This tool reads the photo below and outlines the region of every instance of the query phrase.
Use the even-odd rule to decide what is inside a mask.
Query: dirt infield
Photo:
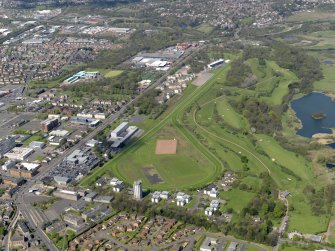
[[[155,153],[159,155],[162,154],[176,154],[177,150],[177,140],[157,140]]]

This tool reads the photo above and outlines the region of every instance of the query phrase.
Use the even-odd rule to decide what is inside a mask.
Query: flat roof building
[[[92,79],[97,78],[101,75],[100,74],[98,71],[92,72],[81,71],[77,73],[65,80],[64,80],[63,84],[66,85],[74,84],[75,83],[80,80],[88,80]]]
[[[122,134],[124,134],[128,128],[129,127],[128,122],[122,122],[120,125],[111,132],[111,138],[114,139],[121,137]]]
[[[0,157],[1,159],[4,155],[5,154],[14,148],[16,144],[15,141],[15,137],[9,136],[8,137],[0,139]]]
[[[29,145],[30,148],[37,149],[43,149],[45,145],[45,143],[43,142],[36,141],[32,141]]]
[[[41,128],[43,132],[48,132],[57,127],[59,123],[58,124],[58,119],[56,118],[49,118],[51,119],[47,119],[41,122]]]
[[[71,200],[75,201],[79,200],[80,197],[78,193],[74,191],[71,191],[67,190],[57,189],[57,190],[53,192],[53,194],[55,197]]]
[[[9,159],[18,160],[24,160],[31,155],[34,151],[32,148],[22,147],[15,147],[4,155],[6,157]]]
[[[71,179],[67,177],[59,176],[54,176],[54,181],[59,185],[65,186],[66,185],[71,181]]]

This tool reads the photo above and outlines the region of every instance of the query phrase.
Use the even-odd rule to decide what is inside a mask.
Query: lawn
[[[309,249],[307,248],[305,249],[293,246],[286,246],[282,248],[280,248],[280,251],[303,251],[310,250],[314,250],[314,248],[309,248]]]
[[[209,24],[205,23],[202,24],[196,27],[196,31],[197,30],[204,33],[209,34],[214,30],[214,27]]]
[[[235,188],[227,192],[222,192],[220,195],[220,197],[227,201],[225,205],[224,204],[224,209],[232,208],[234,211],[235,212],[239,212],[244,208],[245,208],[255,195],[254,193],[243,191]]]
[[[293,194],[293,196],[289,198],[289,203],[294,205],[294,210],[290,212],[289,222],[288,227],[289,227],[288,231],[292,231],[296,230],[305,233],[313,234],[322,233],[327,230],[329,220],[329,216],[325,215],[313,215],[310,207],[302,193],[297,194]]]
[[[226,123],[233,127],[242,129],[243,128],[248,128],[248,121],[242,116],[235,111],[228,102],[229,101],[225,98],[223,98],[216,101],[215,100],[216,103],[218,112],[223,118]]]
[[[303,22],[322,21],[328,21],[335,20],[335,14],[334,12],[318,11],[303,11],[305,12],[300,12],[296,13],[288,18],[287,21],[292,22]]]
[[[179,117],[186,108],[197,100],[203,93],[208,91],[216,82],[213,80],[209,80],[206,85],[197,88],[192,85],[184,91],[182,100],[175,104],[162,115],[151,128],[146,131],[139,139],[134,141],[130,144],[119,154],[114,159],[107,163],[101,168],[94,170],[92,174],[86,177],[79,183],[83,187],[90,186],[97,178],[102,176],[109,169],[112,173],[130,184],[135,178],[135,173],[137,178],[143,178],[144,186],[148,186],[160,189],[172,189],[201,187],[213,181],[221,172],[222,164],[218,158],[204,146],[183,126],[180,123]],[[173,126],[181,137],[185,140],[185,151],[197,151],[197,158],[182,152],[182,154],[173,156],[154,156],[150,150],[153,150],[155,140],[159,132],[171,122]],[[160,175],[164,183],[151,185],[143,173],[143,164],[148,165],[152,164],[150,171],[155,172],[150,175]],[[215,74],[218,75],[227,70],[227,67],[223,67]],[[207,165],[202,165],[199,158],[207,161]],[[136,165],[128,167],[129,161],[132,161],[131,165]],[[176,135],[168,135],[171,137],[178,137],[177,133]]]
[[[121,70],[112,70],[108,69],[94,68],[89,68],[84,71],[92,72],[97,71],[101,73],[99,74],[101,74],[106,78],[111,78],[116,77],[123,73],[123,71]]]
[[[28,145],[33,141],[37,141],[46,142],[46,140],[43,136],[42,133],[39,132],[35,134],[30,137],[23,142],[23,145]]]
[[[117,169],[118,174],[130,183],[137,179],[142,179],[144,187],[168,189],[178,188],[188,186],[192,186],[206,179],[215,171],[215,167],[195,148],[171,126],[166,126],[158,134],[145,143],[139,148],[134,151],[129,152],[128,156],[124,157],[122,161],[116,161],[111,168],[114,170]],[[177,150],[177,154],[173,155],[155,155],[156,139],[177,139],[178,145]],[[162,182],[158,183],[151,183],[144,171],[144,167],[149,167],[151,175],[158,175]]]
[[[323,75],[324,73],[324,79],[314,82],[313,86],[316,91],[323,91],[327,92],[334,93],[335,89],[335,66],[331,65],[322,65]]]
[[[277,163],[289,169],[298,176],[305,182],[311,182],[313,179],[313,173],[312,168],[310,164],[306,159],[301,156],[287,150],[281,147],[272,137],[265,135],[256,135],[257,140],[257,144],[265,151],[267,155]]]

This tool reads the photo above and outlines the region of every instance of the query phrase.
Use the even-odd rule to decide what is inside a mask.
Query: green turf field
[[[325,215],[313,215],[310,207],[307,202],[302,193],[298,194],[293,194],[293,196],[289,198],[289,202],[294,205],[294,210],[290,214],[288,227],[290,231],[298,230],[304,233],[316,233],[314,234],[325,232],[327,228],[329,220],[329,216]]]
[[[168,189],[180,188],[185,186],[191,186],[207,179],[215,170],[214,165],[208,161],[206,157],[201,155],[197,149],[195,148],[171,126],[165,127],[156,135],[146,142],[141,147],[134,151],[130,151],[127,156],[122,159],[122,161],[118,161],[113,165],[117,167],[119,175],[130,182],[141,178],[145,187]],[[157,139],[176,139],[178,143],[177,148],[177,154],[167,155],[156,155],[155,152],[156,143]],[[158,175],[161,180],[160,182],[150,182],[150,175]],[[151,174],[146,173],[145,169],[150,169]]]
[[[203,93],[208,91],[215,82],[213,80],[209,80],[206,85],[198,88],[192,85],[184,91],[184,98],[178,103],[170,109],[148,130],[142,136],[127,147],[117,156],[103,167],[96,170],[90,175],[86,177],[81,181],[80,185],[85,187],[93,183],[99,177],[104,175],[108,169],[115,175],[127,182],[131,184],[134,178],[133,172],[139,177],[144,178],[143,173],[141,177],[141,170],[143,170],[143,165],[142,161],[146,157],[139,153],[144,153],[149,157],[149,153],[147,147],[153,149],[154,144],[152,142],[166,125],[171,124],[176,130],[189,144],[186,148],[193,147],[194,151],[198,151],[196,156],[202,156],[209,164],[204,166],[198,165],[191,166],[189,162],[192,156],[183,156],[177,155],[169,157],[165,162],[169,162],[171,167],[177,170],[172,170],[166,169],[167,164],[159,163],[159,157],[152,163],[154,168],[149,169],[153,172],[157,171],[151,175],[160,175],[162,180],[166,179],[165,183],[155,184],[151,184],[144,179],[144,185],[160,189],[172,189],[198,187],[204,186],[216,178],[222,172],[222,164],[219,159],[204,146],[183,126],[180,123],[179,117],[182,113],[189,105],[194,103]],[[132,172],[123,169],[130,158],[134,160],[135,165]],[[222,67],[215,75],[220,75],[228,71],[229,67]],[[187,169],[193,173],[186,175],[186,171],[178,167],[185,165]],[[178,185],[167,183],[175,180]],[[192,179],[192,174],[199,179]],[[150,156],[151,159],[156,157]],[[192,161],[198,161],[193,159]]]
[[[323,65],[322,68],[324,76],[324,79],[321,80],[314,83],[314,89],[317,91],[323,91],[333,93],[335,90],[335,66],[333,65]],[[335,61],[334,62],[335,64]]]
[[[255,195],[256,194],[237,189],[233,189],[229,191],[221,194],[220,193],[220,197],[227,201],[226,202],[225,206],[224,204],[224,209],[232,208],[235,212],[239,212],[244,208],[245,208]]]
[[[119,76],[123,71],[119,70],[99,69],[101,68],[90,68],[86,69],[86,71],[91,72],[96,71],[100,72],[103,76],[107,78],[111,78]]]
[[[211,33],[214,29],[214,27],[209,24],[205,23],[202,24],[194,28],[199,31],[207,34]]]

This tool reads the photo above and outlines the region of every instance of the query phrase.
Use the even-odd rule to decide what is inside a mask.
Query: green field
[[[335,89],[335,66],[333,65],[323,65],[322,68],[324,76],[324,79],[321,80],[314,83],[314,89],[317,91],[323,91],[331,93],[334,93]],[[334,62],[335,64],[335,61]]]
[[[294,210],[290,212],[289,222],[288,227],[290,231],[298,230],[304,233],[314,233],[316,234],[326,232],[329,220],[329,215],[313,215],[310,207],[307,202],[302,193],[297,193],[292,195],[289,199],[290,204],[294,205]]]
[[[227,201],[226,202],[225,206],[224,204],[224,209],[232,208],[234,211],[235,212],[239,212],[244,208],[245,208],[255,195],[256,194],[237,189],[233,189],[229,191],[222,193],[222,196],[220,193],[220,197]]]
[[[100,72],[103,76],[107,78],[111,78],[116,77],[123,73],[123,71],[119,70],[99,69],[101,68],[89,68],[85,70],[89,72],[96,71]]]
[[[205,23],[204,23],[194,28],[197,30],[204,33],[209,34],[214,30],[214,27],[209,24]]]
[[[144,135],[124,149],[121,153],[103,167],[96,170],[89,176],[83,179],[80,185],[85,187],[93,183],[99,177],[103,175],[109,170],[115,175],[127,182],[132,183],[134,179],[139,177],[143,178],[145,187],[153,187],[159,189],[167,189],[190,188],[201,187],[209,183],[217,177],[221,172],[222,168],[222,164],[219,159],[204,146],[186,129],[180,123],[179,117],[185,109],[202,95],[203,93],[208,91],[215,82],[214,80],[209,80],[206,85],[197,88],[191,84],[184,93],[184,98],[177,104],[169,110],[155,123],[153,127],[146,131]],[[168,125],[172,125],[175,129],[184,139],[188,143],[185,148],[185,154],[182,152],[173,156],[154,156],[153,151],[155,145],[154,141],[161,130]],[[165,182],[157,184],[150,184],[142,172],[144,165],[151,165],[152,175],[158,174]],[[202,160],[191,159],[193,155],[187,155],[197,150],[197,157],[202,156]],[[228,67],[224,67],[215,73],[218,76],[228,71]],[[209,163],[206,165],[194,165],[199,160]],[[130,158],[134,166],[127,166]],[[173,183],[168,184],[168,181],[178,182],[177,185]],[[170,135],[170,137],[176,137],[179,135]],[[161,162],[162,158],[166,160]],[[192,165],[188,162],[191,161]]]
[[[35,134],[30,137],[23,142],[23,145],[28,145],[33,141],[38,141],[45,142],[46,144],[46,140],[41,133],[39,133],[39,132]]]
[[[288,70],[282,68],[278,66],[275,62],[271,61],[267,61],[265,66],[260,65],[257,59],[249,59],[247,62],[250,66],[254,75],[257,77],[257,84],[254,92],[261,96],[261,100],[262,100],[270,104],[276,105],[280,105],[284,96],[288,94],[289,90],[288,88],[289,84],[293,83],[293,82],[298,80],[297,76],[292,72]],[[277,73],[278,75],[274,75]]]
[[[290,212],[290,221],[289,228],[308,233],[316,233],[326,229],[329,219],[328,215],[318,216],[313,215],[309,203],[301,192],[307,184],[314,184],[315,179],[311,164],[303,156],[290,152],[278,144],[272,137],[258,134],[244,134],[242,130],[248,130],[249,126],[242,114],[237,113],[229,103],[229,99],[238,99],[240,95],[256,95],[261,90],[268,95],[259,97],[270,104],[279,105],[288,91],[288,85],[298,79],[293,73],[280,67],[273,62],[267,61],[265,66],[260,66],[256,60],[249,60],[253,73],[257,76],[258,84],[254,89],[244,89],[225,85],[225,76],[229,69],[229,65],[214,71],[214,77],[201,87],[189,86],[181,100],[171,107],[156,121],[147,120],[139,123],[145,130],[144,135],[127,147],[111,161],[95,171],[81,182],[81,186],[85,187],[93,183],[95,179],[109,172],[131,184],[133,180],[141,178],[145,188],[174,190],[176,189],[199,188],[211,182],[221,173],[223,168],[243,173],[248,177],[241,180],[256,191],[260,183],[259,174],[268,172],[280,190],[287,190],[291,192],[290,205],[294,206],[294,211]],[[236,189],[221,194],[223,199],[228,200],[223,209],[232,208],[237,212],[247,205],[256,194]],[[156,138],[176,139],[184,147],[179,147],[176,155],[162,156],[154,155]],[[220,96],[216,94],[224,88],[239,95]],[[214,118],[216,108],[219,116],[223,118],[223,124],[217,123]],[[160,183],[152,183],[150,176],[156,175],[160,179]],[[241,156],[247,157],[248,161],[247,166],[241,162]],[[232,132],[232,128],[240,129],[240,131]],[[148,168],[149,174],[144,172],[144,168]],[[302,221],[307,217],[310,221]],[[281,72],[275,76],[274,72]],[[296,197],[299,193],[302,197]]]
[[[302,12],[299,12],[291,16],[286,20],[289,22],[307,22],[324,21],[328,21],[335,20],[335,14],[334,12],[318,11],[306,11]]]
[[[143,185],[147,187],[170,189],[178,188],[186,186],[191,186],[200,182],[203,180],[206,181],[215,171],[215,166],[211,163],[195,148],[171,126],[166,126],[161,130],[152,138],[135,151],[129,151],[128,157],[124,157],[122,161],[118,161],[113,165],[117,166],[118,172],[124,179],[131,182],[137,179],[142,179]],[[177,150],[177,154],[173,155],[156,155],[155,152],[156,143],[157,139],[176,139],[178,143]],[[145,168],[150,169],[150,175],[158,175],[162,181],[157,183],[153,182],[150,182],[150,177],[145,172]]]

